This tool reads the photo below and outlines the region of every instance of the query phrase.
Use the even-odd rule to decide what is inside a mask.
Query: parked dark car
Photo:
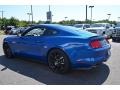
[[[12,31],[10,30],[14,28],[13,26],[7,26],[5,30],[4,31],[5,34],[7,35],[11,34]]]

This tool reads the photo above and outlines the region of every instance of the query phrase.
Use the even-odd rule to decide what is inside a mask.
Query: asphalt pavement
[[[36,62],[31,61],[28,59],[19,58],[9,59],[6,58],[3,53],[2,44],[3,38],[6,36],[0,35],[0,85],[44,85],[42,84],[49,85],[99,85],[103,84],[112,85],[120,85],[120,43],[118,43],[110,41],[111,45],[111,56],[108,61],[101,65],[97,67],[90,70],[74,70],[69,73],[63,75],[54,73],[50,70],[49,69],[47,65]]]

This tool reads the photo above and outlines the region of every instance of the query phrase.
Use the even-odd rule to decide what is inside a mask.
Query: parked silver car
[[[94,23],[96,24],[92,24],[91,27],[86,29],[87,31],[101,35],[105,35],[110,38],[112,37],[112,33],[114,29],[111,25],[112,24],[106,23]]]
[[[83,30],[87,28],[90,28],[90,24],[75,24],[74,27],[79,28],[77,29]]]

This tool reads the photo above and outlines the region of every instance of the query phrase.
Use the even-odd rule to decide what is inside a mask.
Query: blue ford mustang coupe
[[[20,56],[25,57],[32,58],[35,60],[37,60],[48,64],[49,67],[52,71],[60,73],[64,73],[70,70],[71,69],[78,69],[83,68],[88,69],[93,67],[103,62],[107,61],[110,56],[110,45],[108,41],[102,36],[100,36],[96,34],[81,30],[78,30],[77,28],[69,26],[65,26],[54,24],[43,24],[39,25],[35,25],[31,27],[26,30],[20,35],[21,34],[10,36],[5,38],[3,42],[3,48],[5,56],[9,58],[13,58],[15,56]]]

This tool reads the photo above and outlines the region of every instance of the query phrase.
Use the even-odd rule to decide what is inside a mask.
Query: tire
[[[12,52],[8,44],[6,43],[3,44],[3,49],[4,53],[7,58],[13,58],[14,57]]]
[[[60,74],[67,73],[69,70],[70,72],[70,62],[68,58],[68,57],[65,52],[59,49],[54,49],[50,51],[48,55],[48,63],[49,67],[53,72],[60,73]]]

